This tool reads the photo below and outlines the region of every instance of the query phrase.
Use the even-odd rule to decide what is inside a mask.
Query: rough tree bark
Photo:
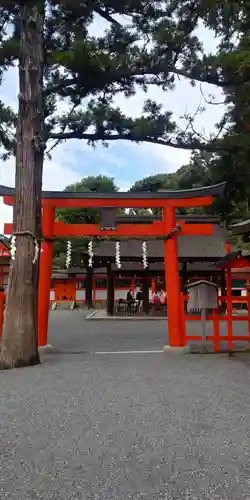
[[[16,255],[10,269],[8,289],[0,355],[0,368],[5,369],[32,365],[40,363],[37,340],[37,300],[38,290],[37,283],[39,262],[33,263],[35,252],[34,240],[41,237],[41,197],[44,144],[43,143],[43,99],[42,95],[44,51],[43,40],[44,6],[44,0],[39,1],[20,2],[20,44],[19,67],[19,110],[17,128],[16,170],[15,184],[16,194],[14,209],[14,234],[16,234]]]

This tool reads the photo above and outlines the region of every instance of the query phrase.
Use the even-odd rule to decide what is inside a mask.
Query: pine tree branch
[[[207,83],[216,87],[225,88],[238,87],[246,83],[248,79],[238,81],[227,79],[222,80],[217,76],[206,74],[208,75],[202,75],[199,70],[194,68],[190,71],[184,70],[186,69],[168,66],[164,63],[160,63],[150,68],[149,67],[145,68],[128,69],[121,71],[110,72],[105,75],[105,72],[102,73],[102,78],[100,81],[100,87],[103,88],[102,80],[103,78],[107,86],[110,83],[117,83],[122,80],[125,79],[147,76],[158,76],[162,73],[166,77],[170,74],[174,74],[192,80],[203,83]],[[59,92],[65,89],[67,89],[80,83],[78,77],[71,78],[66,78],[54,84],[48,85],[44,92],[45,96],[55,92]],[[86,90],[86,94],[87,96],[91,89]]]
[[[108,10],[104,10],[100,7],[96,5],[93,8],[93,9],[98,15],[110,23],[115,25],[119,27],[122,27],[122,24],[121,24],[109,14]]]
[[[70,131],[61,133],[51,132],[48,138],[55,140],[80,139],[87,140],[90,144],[98,141],[107,142],[111,142],[121,140],[125,140],[138,143],[143,142],[160,145],[167,146],[177,149],[192,150],[201,150],[214,152],[223,150],[223,148],[220,144],[211,141],[210,143],[203,143],[197,140],[193,140],[189,142],[185,142],[177,137],[175,141],[172,139],[164,139],[162,138],[145,136],[141,135],[141,137],[134,136],[133,133],[120,133],[115,134],[101,133],[86,133],[78,131]]]

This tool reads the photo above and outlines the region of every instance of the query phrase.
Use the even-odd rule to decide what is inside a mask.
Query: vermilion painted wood
[[[201,316],[197,315],[191,316],[193,315],[185,315],[185,320],[188,321],[201,321]],[[245,321],[249,318],[248,317],[247,315],[243,316],[232,315],[232,321],[241,322],[241,321]],[[222,315],[224,316],[219,316],[219,320],[222,321],[228,321],[228,315]],[[213,315],[209,315],[206,317],[207,321],[213,321],[214,317]]]
[[[13,206],[13,197],[11,196],[4,196],[3,199],[4,204],[9,206]]]
[[[177,234],[171,238],[164,241],[164,250],[165,278],[168,301],[168,327],[169,345],[172,347],[180,347],[185,345],[184,322],[184,317],[181,313],[183,303],[180,292],[180,283],[178,261]],[[175,210],[171,207],[163,208],[163,219],[165,227],[165,234],[169,234],[176,226]]]
[[[119,238],[128,236],[133,237],[163,237],[167,234],[165,226],[163,222],[152,224],[121,224],[116,227],[115,231],[109,230],[101,230],[99,225],[93,224],[67,224],[62,221],[55,221],[53,225],[53,237],[70,237],[81,236],[98,237],[111,236]],[[184,236],[190,236],[201,235],[208,236],[213,235],[213,224],[186,224],[182,221],[176,223],[181,226],[181,229],[179,235]],[[6,223],[4,226],[4,234],[9,235],[13,232],[13,223]],[[45,237],[49,236],[46,232],[46,228],[43,223],[43,232]]]
[[[6,256],[5,257],[11,256],[10,255],[10,249],[6,246],[4,244],[0,243],[0,257]]]
[[[0,339],[1,341],[3,327],[4,315],[4,307],[5,295],[4,291],[0,291]]]
[[[215,310],[213,316],[213,334],[214,348],[214,352],[218,352],[220,348],[220,328],[219,315],[218,310]]]
[[[247,296],[232,296],[232,302],[239,303],[247,303]],[[219,302],[224,301],[225,303],[227,299],[226,295],[225,297],[219,296],[218,298]]]
[[[233,344],[233,331],[232,312],[233,314],[232,307],[232,278],[231,269],[229,266],[226,271],[226,284],[227,292],[226,296],[227,298],[226,302],[227,306],[228,329],[228,350],[232,352]]]
[[[244,336],[236,335],[233,338],[234,340],[239,341],[248,341],[248,336]],[[203,337],[199,336],[187,336],[187,340],[190,341],[201,341]],[[227,342],[228,340],[228,336],[226,335],[224,336],[219,336],[218,340],[221,342],[222,341]],[[214,340],[214,336],[207,336],[206,339],[208,341],[212,341]]]
[[[42,250],[40,258],[39,284],[38,297],[38,346],[45,346],[48,342],[48,323],[50,300],[50,288],[52,269],[53,245],[52,241],[45,240],[42,245]],[[52,238],[53,234],[53,225],[55,210],[53,207],[46,207],[43,212],[43,227],[47,236]]]
[[[218,263],[217,267],[219,267],[223,269],[231,268],[232,269],[238,269],[250,267],[250,261],[247,259],[243,257],[236,257],[224,263],[223,262],[220,266]]]
[[[186,331],[185,311],[185,299],[186,297],[184,293],[182,292],[180,292],[180,300],[181,304],[180,309],[181,319],[181,323],[183,330],[183,345],[186,345],[187,336]]]

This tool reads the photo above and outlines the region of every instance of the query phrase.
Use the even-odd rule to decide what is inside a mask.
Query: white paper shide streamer
[[[93,267],[93,259],[94,255],[93,250],[93,241],[91,241],[93,240],[89,241],[88,246],[88,251],[89,259],[88,263],[89,267]]]
[[[16,236],[13,235],[11,238],[10,247],[10,251],[11,259],[14,260],[15,260],[16,250]]]
[[[116,263],[117,268],[120,269],[121,267],[121,261],[120,246],[120,242],[118,242],[120,241],[116,242],[116,253],[115,257]]]
[[[39,255],[39,245],[37,240],[35,238],[34,243],[34,253],[33,264],[34,264],[38,261]]]
[[[71,241],[67,241],[66,252],[66,268],[69,268],[71,263],[72,244]]]
[[[144,241],[142,243],[142,261],[144,269],[146,269],[148,266],[147,253],[148,255],[147,243],[148,242]]]

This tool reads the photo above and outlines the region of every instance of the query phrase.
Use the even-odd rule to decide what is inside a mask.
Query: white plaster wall
[[[96,290],[95,295],[95,299],[96,301],[103,300],[107,300],[107,291],[105,290]]]
[[[85,289],[80,289],[82,290],[77,290],[76,293],[76,300],[85,301],[86,294]]]
[[[115,300],[123,299],[126,300],[127,294],[129,290],[130,289],[125,289],[121,290],[115,290]]]

